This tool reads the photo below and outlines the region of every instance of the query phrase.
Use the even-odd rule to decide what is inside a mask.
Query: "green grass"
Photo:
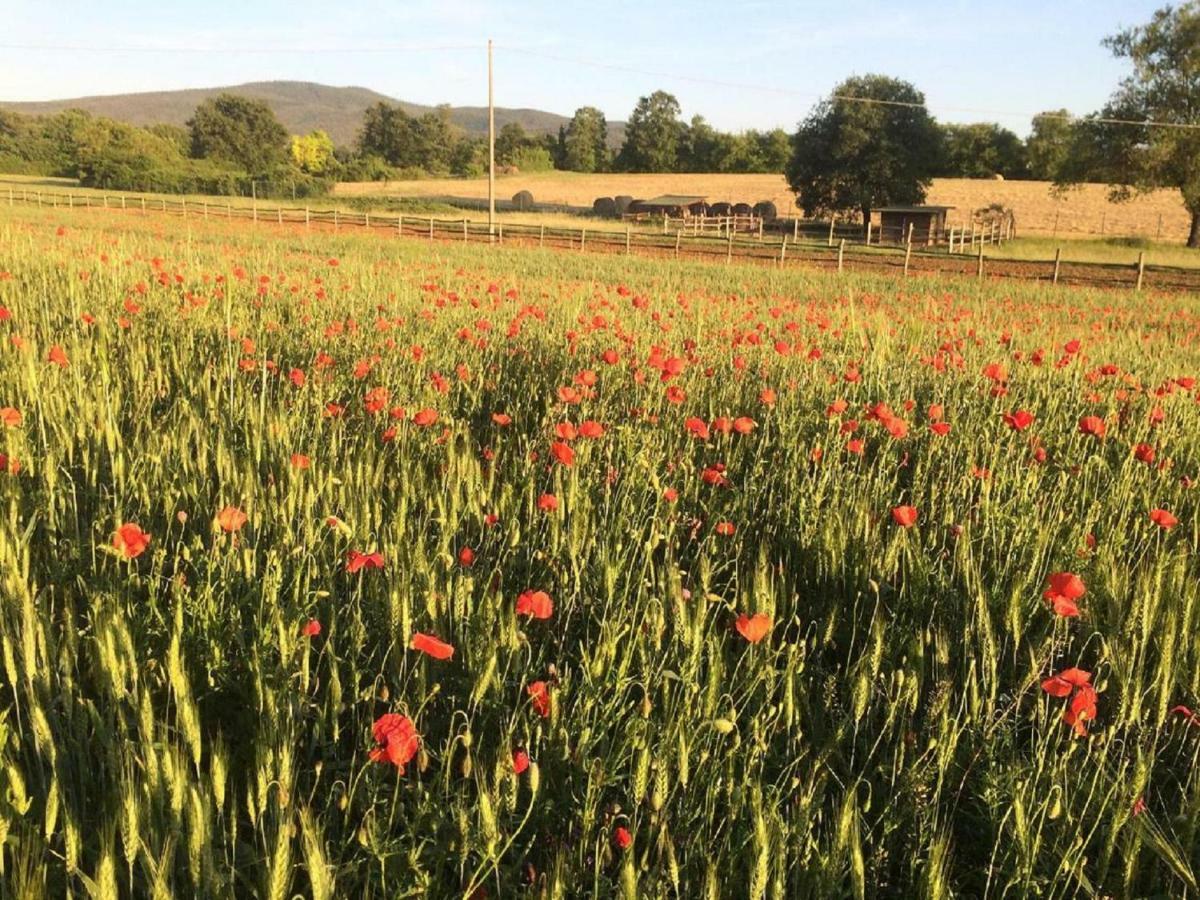
[[[1103,263],[1136,266],[1139,254],[1144,252],[1146,265],[1158,265],[1191,268],[1200,267],[1200,251],[1175,244],[1156,242],[1146,238],[1062,239],[1035,237],[1020,237],[999,246],[988,246],[984,255],[1005,258],[1039,260],[1053,260],[1056,249],[1061,248],[1063,262]]]
[[[0,385],[21,420],[0,431],[7,469],[0,486],[0,896],[411,896],[864,897],[1197,896],[1200,729],[1171,708],[1200,700],[1196,488],[1200,459],[1195,390],[1197,301],[1182,295],[1143,305],[1131,294],[927,278],[917,282],[427,242],[88,211],[0,209]],[[1072,665],[1091,671],[1098,715],[1077,738],[1039,682]],[[403,769],[370,760],[373,722],[388,712],[411,718],[421,750]],[[1042,596],[1050,572],[1075,571],[1087,585],[1079,618],[1057,618]],[[591,420],[605,433],[572,440],[573,464],[555,462],[556,425]],[[150,533],[148,550],[127,560],[111,544],[123,522]],[[544,621],[516,615],[517,596],[546,590],[555,607]],[[767,615],[770,633],[752,645],[734,627],[739,615]],[[417,631],[454,645],[448,661],[410,649]],[[385,568],[347,572],[350,551],[382,553]],[[1001,416],[1021,407],[1037,417],[1027,432],[1011,431]],[[227,505],[249,517],[235,534],[213,524]],[[1148,519],[1152,507],[1171,509],[1181,524],[1165,531]],[[752,418],[750,433],[721,433],[717,418]],[[1103,440],[1078,431],[1087,414],[1107,421]],[[892,432],[866,414],[882,401],[894,410]],[[544,718],[527,692],[539,680],[550,692]],[[892,522],[896,505],[919,509],[914,528]],[[943,406],[948,435],[930,429],[930,405]],[[704,440],[685,427],[690,416],[714,426]],[[1156,449],[1153,466],[1132,453],[1143,442]],[[516,775],[514,749],[535,763]]]

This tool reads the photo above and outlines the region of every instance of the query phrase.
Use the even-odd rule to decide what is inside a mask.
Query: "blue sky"
[[[486,104],[486,38],[495,37],[497,105],[533,107],[568,114],[582,104],[598,105],[610,118],[625,118],[640,95],[661,87],[678,96],[686,118],[699,112],[720,128],[793,127],[818,99],[848,75],[878,72],[908,79],[924,92],[933,114],[946,121],[998,121],[1024,135],[1031,112],[1061,107],[1083,114],[1100,106],[1126,70],[1099,42],[1119,27],[1143,22],[1164,0],[1017,0],[989,5],[959,0],[869,2],[616,0],[589,3],[444,0],[436,3],[189,0],[27,3],[0,1],[0,99],[27,100],[290,79],[363,86],[416,103]]]

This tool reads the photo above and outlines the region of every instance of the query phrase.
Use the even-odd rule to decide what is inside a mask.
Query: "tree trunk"
[[[1191,225],[1187,247],[1196,249],[1200,247],[1200,211],[1192,213]]]

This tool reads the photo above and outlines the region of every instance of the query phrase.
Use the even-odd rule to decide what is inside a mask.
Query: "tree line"
[[[959,167],[977,163],[979,175],[990,169],[999,173],[1023,160],[1023,170],[1054,182],[1060,191],[1083,182],[1108,183],[1112,200],[1124,200],[1138,192],[1164,188],[1178,189],[1192,219],[1188,247],[1200,247],[1200,2],[1193,0],[1177,7],[1165,7],[1154,13],[1150,23],[1125,29],[1104,41],[1114,55],[1132,62],[1132,73],[1120,83],[1107,104],[1099,111],[1074,120],[1062,110],[1037,116],[1021,157],[1015,142],[996,126],[939,126],[925,107],[924,96],[910,83],[875,74],[846,80],[802,122],[792,141],[792,150],[785,174],[805,215],[867,215],[881,205],[922,203],[933,178],[947,173],[947,156],[959,154]]]

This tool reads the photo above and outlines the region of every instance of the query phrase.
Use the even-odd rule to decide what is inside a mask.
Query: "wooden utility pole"
[[[495,129],[494,106],[493,69],[493,41],[489,38],[488,43],[488,135],[489,155],[488,178],[488,220],[489,242],[494,241],[495,201]]]

